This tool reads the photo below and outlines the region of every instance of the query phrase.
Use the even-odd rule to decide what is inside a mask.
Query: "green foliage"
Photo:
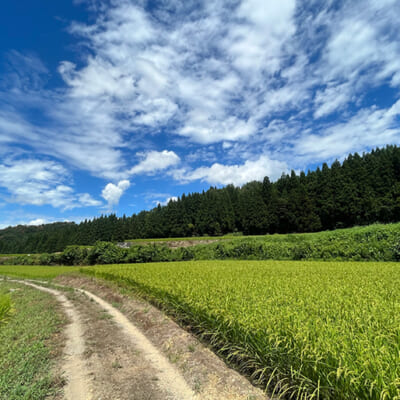
[[[101,266],[82,269],[82,272],[119,283],[161,306],[206,339],[227,359],[238,364],[242,370],[273,391],[287,392],[294,399],[370,399],[375,400],[400,398],[400,344],[399,337],[400,315],[400,271],[397,263],[388,263],[240,261],[197,261],[197,262],[119,266]]]
[[[56,255],[47,253],[41,253],[39,257],[39,264],[42,265],[51,265],[56,263],[57,259]]]
[[[97,242],[89,251],[87,257],[89,264],[108,264],[122,262],[125,258],[127,253],[126,249],[121,248],[109,242]]]
[[[400,239],[398,242],[393,244],[390,250],[392,250],[391,251],[393,255],[393,259],[396,261],[400,261]]]
[[[149,245],[139,246],[133,246],[128,249],[125,259],[120,261],[121,262],[125,261],[131,263],[142,263],[156,261],[171,261],[171,250],[167,246],[163,245],[149,244]]]
[[[2,326],[1,325],[6,323],[12,312],[12,305],[11,301],[10,296],[6,295],[0,295],[0,327]]]
[[[87,264],[88,258],[88,253],[89,253],[87,248],[75,245],[70,245],[72,246],[67,246],[60,256],[59,260],[61,264],[66,265],[78,265]],[[46,265],[47,263],[43,262],[42,264]]]
[[[288,260],[341,260],[390,261],[400,261],[400,224],[390,224],[388,225],[376,225],[316,233],[280,235],[274,235],[259,237],[227,240],[207,245],[201,245],[193,247],[194,259],[256,259],[261,260],[265,259]]]
[[[130,246],[129,250],[108,242],[99,242],[89,249],[81,246],[69,246],[60,254],[27,255],[5,259],[3,263],[19,265],[50,265],[57,264],[72,265],[126,263],[138,263],[168,261],[240,259],[255,260],[275,259],[280,260],[325,260],[374,261],[400,261],[400,223],[384,225],[378,224],[369,226],[315,233],[279,235],[280,234],[252,237],[233,237],[211,243],[173,249],[166,246],[164,242]]]
[[[12,257],[8,257],[0,261],[0,264],[13,265],[39,265],[40,263],[40,255],[32,254],[25,254],[23,255],[17,255]]]
[[[171,254],[170,260],[173,261],[184,261],[191,260],[195,258],[195,253],[193,249],[193,248],[182,247],[173,251]]]

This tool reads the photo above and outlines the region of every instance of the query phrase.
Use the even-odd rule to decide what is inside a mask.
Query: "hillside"
[[[148,238],[186,237],[207,235],[216,236],[234,232],[242,232],[246,235],[271,234],[275,233],[312,232],[370,224],[378,222],[385,223],[400,221],[400,148],[394,145],[374,150],[361,156],[356,153],[348,156],[342,163],[335,161],[330,167],[325,164],[313,171],[285,174],[275,182],[271,182],[267,176],[262,182],[252,181],[241,187],[230,185],[220,189],[212,187],[206,192],[183,195],[175,201],[171,201],[165,206],[159,206],[151,210],[119,218],[114,214],[85,221],[79,224],[71,223],[60,223],[31,227],[22,226],[6,228],[0,231],[0,253],[28,253],[62,251],[68,244],[91,245],[98,241],[121,241],[129,239]]]

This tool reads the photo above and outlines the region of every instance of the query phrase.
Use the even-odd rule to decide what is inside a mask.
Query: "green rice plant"
[[[400,281],[400,269],[397,263],[360,262],[226,261],[194,261],[182,263],[100,266],[82,269],[84,273],[115,281],[157,304],[211,343],[219,353],[273,393],[293,399],[400,399]]]
[[[79,267],[61,266],[50,266],[10,265],[0,265],[0,276],[5,276],[19,278],[25,278],[32,279],[36,278],[43,279],[51,279],[61,274],[77,272],[79,271]]]
[[[0,326],[5,323],[6,323],[8,319],[12,313],[12,305],[10,297],[7,295],[1,295],[0,298]]]

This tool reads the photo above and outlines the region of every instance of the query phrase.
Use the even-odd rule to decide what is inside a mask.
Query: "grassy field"
[[[27,255],[25,254],[0,254],[0,258],[4,258],[11,257],[20,256]]]
[[[82,269],[84,273],[118,282],[167,309],[179,319],[207,338],[225,357],[240,365],[241,369],[274,391],[287,392],[295,398],[354,399],[400,399],[400,266],[394,263],[241,261],[199,261],[183,263],[100,266]]]
[[[45,266],[7,265],[0,265],[0,276],[6,276],[19,278],[38,279],[43,279],[48,280],[53,278],[59,275],[64,274],[78,272],[80,268],[69,266]]]
[[[0,326],[0,400],[32,399],[36,400],[50,398],[47,396],[53,396],[60,391],[61,379],[52,373],[54,354],[60,351],[56,339],[56,335],[61,329],[64,323],[64,318],[58,308],[57,302],[51,295],[26,287],[22,287],[14,283],[2,281],[0,285],[0,297],[10,295],[15,310],[6,324]]]
[[[9,295],[0,295],[0,326],[6,322],[10,316],[12,311],[12,303]]]

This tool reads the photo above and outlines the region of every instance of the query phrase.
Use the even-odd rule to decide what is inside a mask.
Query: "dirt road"
[[[83,326],[78,312],[70,300],[68,300],[64,294],[57,290],[44,287],[39,284],[35,284],[31,282],[14,280],[14,282],[20,283],[51,294],[60,302],[66,314],[70,321],[66,328],[65,334],[66,340],[64,351],[64,359],[62,369],[67,382],[64,388],[64,396],[66,400],[88,400],[92,398],[91,393],[91,384],[86,368],[86,364],[83,356],[85,348],[85,344],[83,334]]]
[[[52,294],[59,300],[70,320],[66,333],[67,340],[64,359],[60,367],[64,372],[67,382],[64,393],[67,400],[99,399],[122,400],[241,400],[263,400],[268,399],[262,391],[254,387],[243,377],[228,367],[213,353],[191,335],[178,326],[161,312],[143,301],[122,295],[114,288],[91,279],[66,277],[58,279],[58,283],[70,287],[75,287],[75,291],[65,291],[46,288],[37,283],[25,282],[24,283]]]

